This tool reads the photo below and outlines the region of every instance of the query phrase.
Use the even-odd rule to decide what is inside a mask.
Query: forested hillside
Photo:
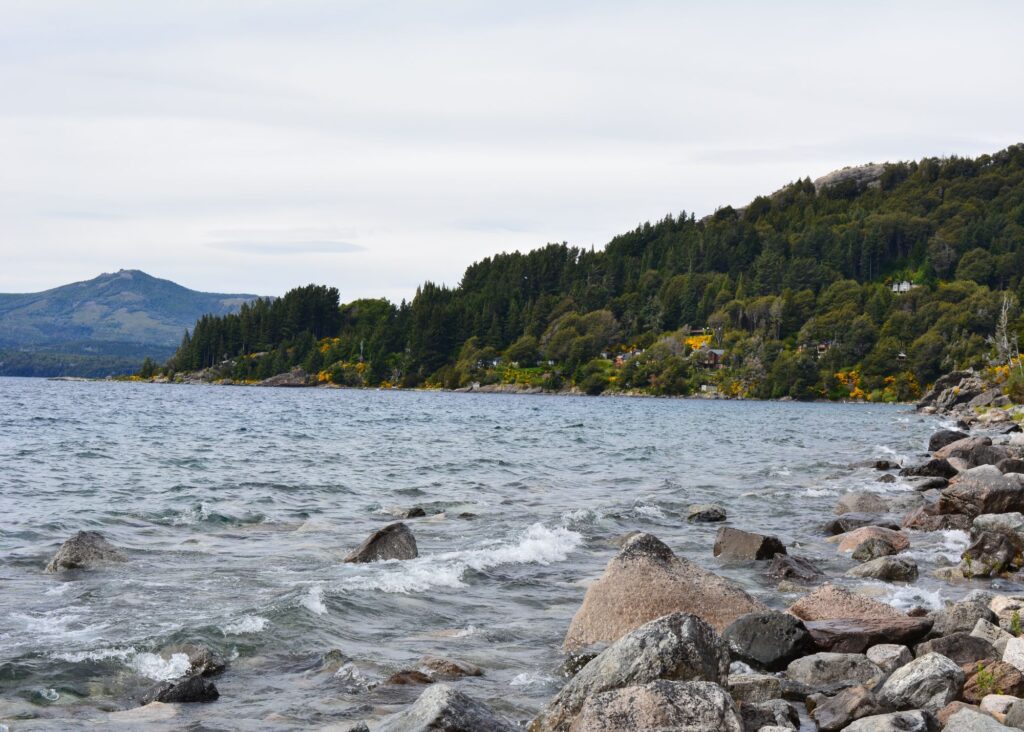
[[[164,369],[171,373],[214,367],[214,374],[243,381],[265,378],[298,365],[321,380],[350,385],[459,386],[499,382],[541,385],[553,389],[573,385],[595,394],[605,390],[641,390],[659,394],[684,394],[708,386],[733,395],[764,397],[909,399],[946,369],[1006,359],[1022,323],[1018,312],[1024,272],[1024,144],[975,159],[947,158],[853,168],[817,180],[799,180],[738,210],[728,206],[701,220],[685,212],[617,236],[600,252],[555,243],[527,253],[500,254],[469,266],[455,289],[425,282],[410,302],[361,300],[341,305],[337,289],[315,286],[298,289],[273,302],[257,301],[233,315],[202,318]],[[1004,328],[995,338],[1005,301]]]

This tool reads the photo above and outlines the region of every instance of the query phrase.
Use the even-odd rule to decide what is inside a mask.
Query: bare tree
[[[1010,314],[1014,304],[1012,295],[1008,292],[1004,292],[1000,310],[996,325],[994,336],[990,336],[987,340],[996,350],[995,362],[999,365],[1011,365],[1016,350],[1011,342],[1010,325]]]

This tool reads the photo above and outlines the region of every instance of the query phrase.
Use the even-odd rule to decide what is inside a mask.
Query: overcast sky
[[[345,301],[364,296],[410,297],[423,279],[457,284],[466,264],[496,252],[532,249],[554,240],[596,248],[639,223],[684,210],[704,215],[725,204],[739,205],[799,177],[818,176],[843,165],[950,154],[977,155],[1024,140],[1024,2],[603,2],[312,1],[185,2],[0,1],[0,291],[34,291],[124,268],[138,268],[201,290],[277,294],[310,281],[336,285]]]

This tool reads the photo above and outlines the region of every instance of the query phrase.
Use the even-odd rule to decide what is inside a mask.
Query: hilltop
[[[0,375],[70,375],[97,376],[134,371],[146,355],[166,359],[180,342],[183,333],[205,314],[224,315],[237,311],[241,305],[258,297],[250,294],[224,294],[199,292],[137,270],[120,270],[85,281],[73,283],[36,293],[0,294]]]

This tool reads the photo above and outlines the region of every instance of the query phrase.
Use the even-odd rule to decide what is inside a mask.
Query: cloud
[[[321,254],[346,254],[355,252],[366,251],[365,247],[344,241],[316,240],[267,242],[267,241],[234,240],[234,241],[207,242],[206,246],[215,249],[246,254],[279,256]]]

